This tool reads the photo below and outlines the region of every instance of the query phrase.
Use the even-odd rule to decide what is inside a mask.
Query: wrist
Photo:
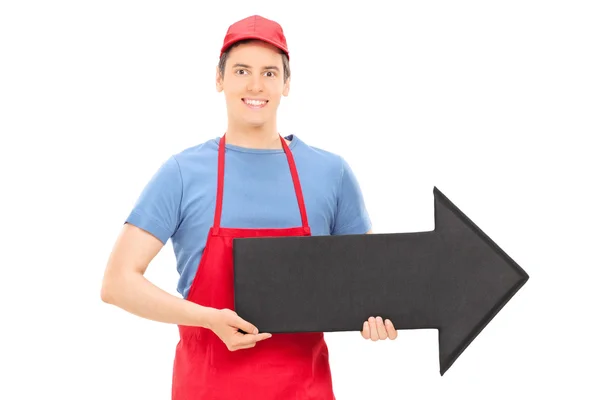
[[[217,311],[215,308],[202,306],[198,306],[199,308],[199,313],[198,318],[199,322],[199,326],[207,329],[212,330],[214,323],[215,318]]]

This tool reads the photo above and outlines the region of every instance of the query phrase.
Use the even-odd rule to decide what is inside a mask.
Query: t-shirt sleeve
[[[371,229],[371,222],[360,186],[355,175],[346,160],[342,158],[342,166],[341,177],[338,189],[337,202],[334,225],[331,234],[333,235],[356,234],[363,234]]]
[[[176,232],[180,219],[180,207],[183,190],[183,185],[179,165],[174,156],[164,162],[151,178],[142,191],[125,222],[136,226],[148,232],[160,240],[164,245],[168,240]]]

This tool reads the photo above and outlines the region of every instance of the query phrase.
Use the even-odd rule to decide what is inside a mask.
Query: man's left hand
[[[397,332],[392,322],[388,319],[384,320],[380,316],[376,317],[370,317],[363,325],[363,329],[361,333],[364,339],[371,339],[372,341],[385,340],[387,339],[394,340],[397,338]]]

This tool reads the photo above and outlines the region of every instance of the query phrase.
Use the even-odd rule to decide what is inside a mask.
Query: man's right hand
[[[210,316],[209,323],[209,328],[220,338],[230,351],[234,351],[251,348],[255,346],[257,342],[270,338],[272,335],[268,333],[258,333],[258,329],[253,325],[240,317],[234,311],[227,309],[223,309],[219,310],[215,309],[214,313]],[[243,334],[240,330],[246,332],[248,332]]]

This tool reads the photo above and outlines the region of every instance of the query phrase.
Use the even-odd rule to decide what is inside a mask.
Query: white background
[[[2,180],[0,287],[2,324],[0,346],[0,399],[169,399],[171,371],[177,328],[141,319],[100,302],[100,286],[106,260],[123,222],[145,183],[170,154],[222,134],[226,126],[224,98],[214,90],[214,72],[222,39],[230,23],[256,13],[282,23],[291,49],[292,89],[280,108],[279,130],[346,157],[361,182],[376,233],[433,230],[433,189],[435,185],[532,276],[530,280],[461,356],[444,377],[439,377],[437,331],[401,331],[396,342],[365,342],[358,332],[328,334],[335,390],[339,399],[379,398],[404,399],[430,398],[467,399],[598,398],[598,295],[594,293],[598,274],[598,135],[600,131],[600,14],[595,1],[445,1],[340,3],[318,2],[230,1],[203,5],[198,1],[11,1],[0,5],[0,156]],[[148,278],[174,295],[177,278],[170,242],[150,266]]]

